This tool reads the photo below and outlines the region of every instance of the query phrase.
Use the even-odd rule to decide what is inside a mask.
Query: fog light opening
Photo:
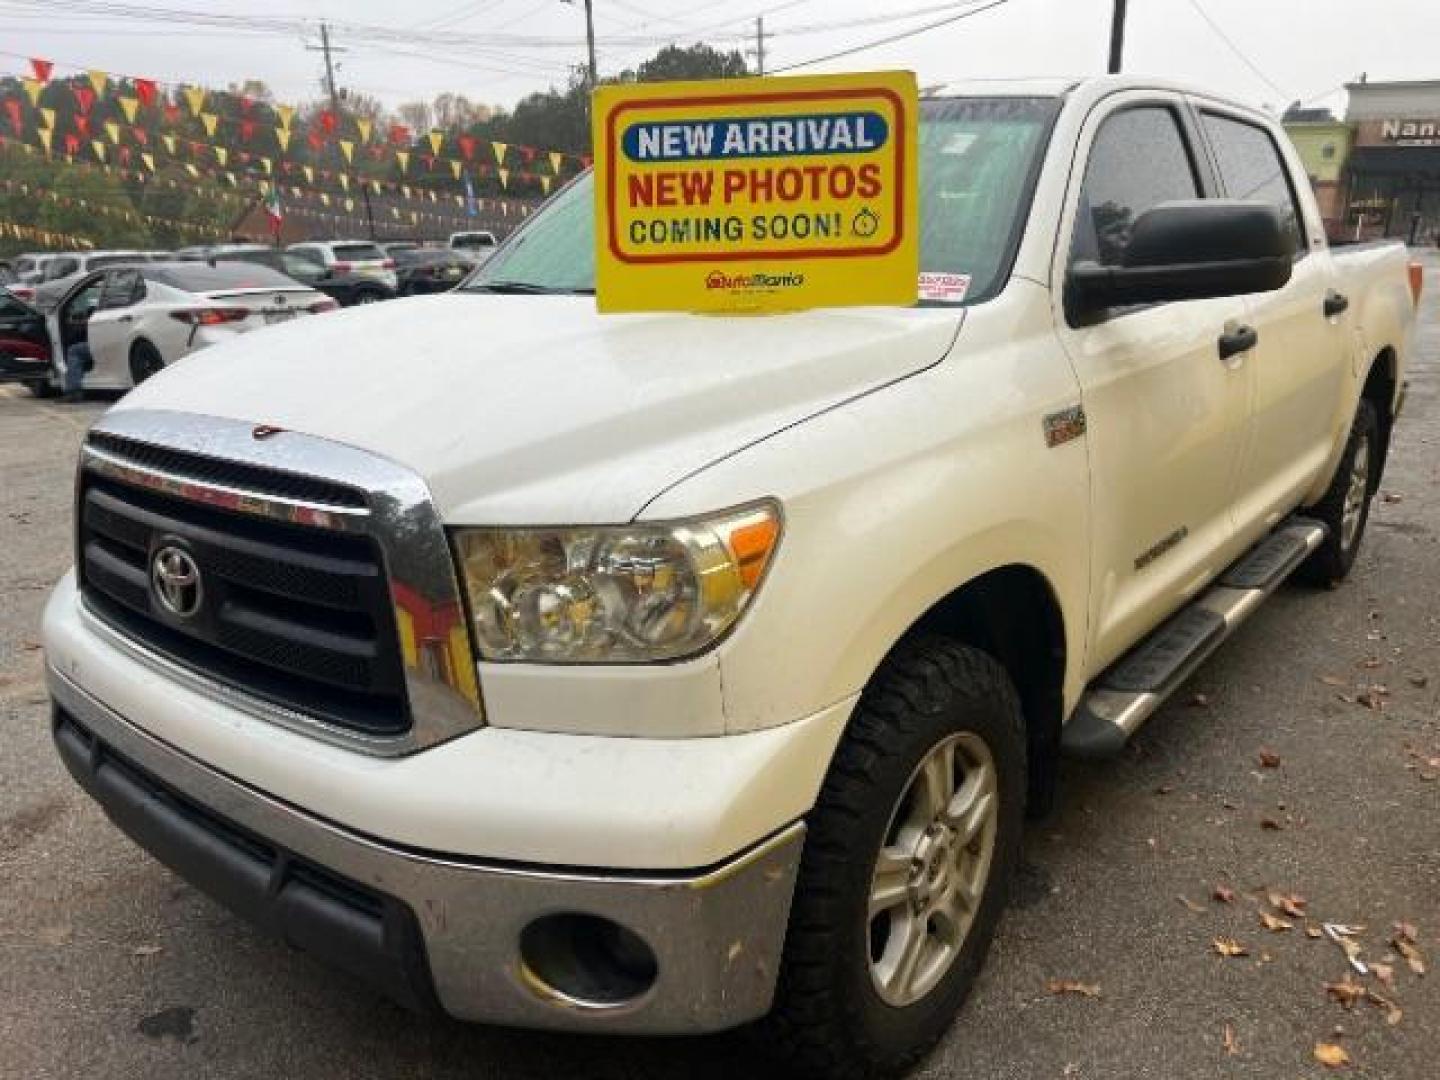
[[[542,917],[529,924],[521,934],[520,949],[523,972],[532,989],[546,997],[562,999],[567,1004],[596,1009],[620,1008],[639,1000],[654,984],[659,970],[654,953],[639,936],[614,921],[593,915],[568,913]]]

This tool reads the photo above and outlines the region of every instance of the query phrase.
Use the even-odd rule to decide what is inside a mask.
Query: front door
[[[1082,131],[1078,160],[1086,162],[1079,189],[1071,192],[1055,269],[1058,332],[1076,370],[1087,420],[1091,474],[1092,544],[1089,662],[1092,670],[1109,663],[1191,596],[1235,554],[1232,506],[1253,385],[1247,354],[1220,360],[1217,338],[1246,319],[1246,302],[1237,298],[1176,302],[1112,310],[1078,324],[1063,311],[1063,280],[1069,266],[1083,259],[1118,266],[1136,216],[1162,202],[1209,197],[1215,189],[1198,141],[1193,116],[1178,98],[1148,92],[1116,95],[1092,115]]]

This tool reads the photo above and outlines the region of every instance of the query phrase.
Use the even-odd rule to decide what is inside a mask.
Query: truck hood
[[[451,294],[360,307],[276,326],[203,350],[138,387],[116,407],[167,409],[222,417],[309,433],[381,454],[418,472],[428,483],[444,518],[452,523],[598,523],[628,521],[661,491],[716,460],[835,405],[937,363],[951,346],[963,317],[957,310],[857,308],[757,317],[711,317],[677,314],[599,315],[591,297]],[[755,496],[765,494],[764,478],[757,478]]]

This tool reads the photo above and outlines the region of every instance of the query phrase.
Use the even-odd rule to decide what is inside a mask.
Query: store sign
[[[858,75],[601,86],[593,101],[597,230],[597,301],[601,311],[671,310],[754,313],[828,306],[914,304],[918,289],[917,134],[918,96],[913,73],[888,72]]]
[[[1392,119],[1381,121],[1380,136],[1382,141],[1395,146],[1440,146],[1440,120],[1406,120]]]

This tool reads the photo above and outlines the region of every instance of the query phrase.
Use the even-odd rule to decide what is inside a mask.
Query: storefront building
[[[1361,82],[1348,85],[1349,99],[1346,120],[1354,135],[1346,169],[1346,211],[1342,231],[1346,239],[1400,238],[1412,243],[1433,243],[1440,234],[1440,80],[1417,82]]]
[[[1287,119],[1284,125],[1304,165],[1315,193],[1327,234],[1336,239],[1343,230],[1347,212],[1345,194],[1345,168],[1351,148],[1352,130],[1348,123],[1333,119],[1326,114],[1326,118],[1317,120]]]

